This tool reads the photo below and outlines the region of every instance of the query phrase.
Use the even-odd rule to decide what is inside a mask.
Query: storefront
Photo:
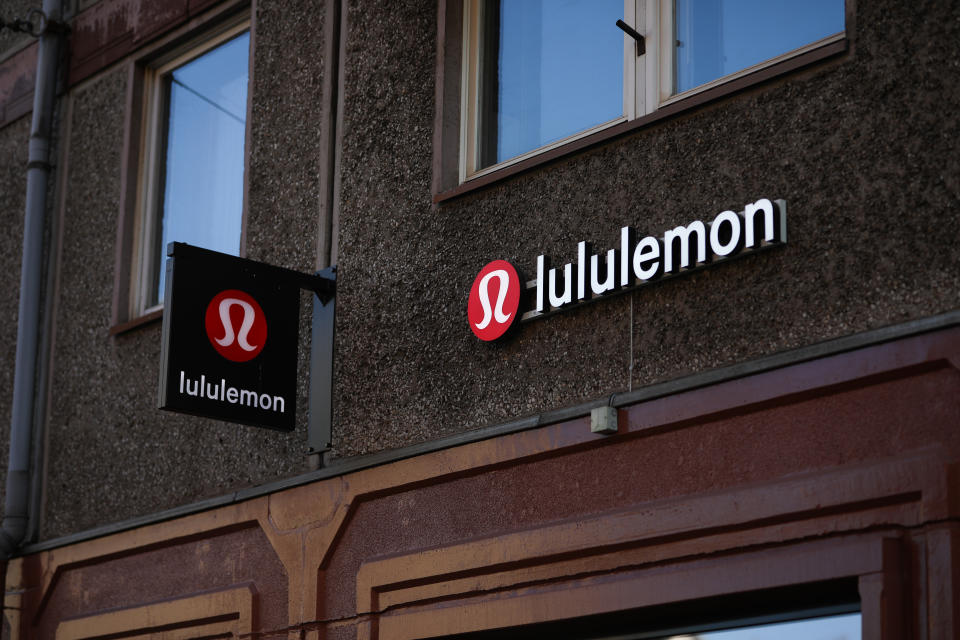
[[[44,233],[31,458],[26,531],[5,565],[4,638],[61,640],[295,638],[308,640],[752,638],[953,639],[960,637],[960,253],[952,229],[958,203],[960,83],[947,71],[960,63],[957,3],[827,1],[777,9],[677,1],[523,3],[446,0],[379,5],[328,0],[174,2],[162,9],[130,0],[99,0],[68,7]],[[272,265],[270,273],[328,278],[323,319],[307,284],[283,294],[283,329],[256,288],[166,266],[166,244],[181,241]],[[0,40],[0,148],[26,158],[33,39]],[[168,335],[173,277],[196,295],[195,340],[175,342]],[[22,163],[0,160],[3,193],[13,193],[0,221],[23,234]],[[287,348],[278,373],[265,366],[243,379],[230,367],[259,363],[279,341]],[[0,410],[11,412],[13,350],[2,362]],[[16,300],[14,248],[0,273],[0,289]],[[14,346],[16,317],[12,308],[0,336]]]

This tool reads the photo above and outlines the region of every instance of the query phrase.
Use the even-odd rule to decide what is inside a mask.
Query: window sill
[[[109,330],[109,335],[114,336],[120,335],[134,330],[146,325],[151,324],[162,319],[163,313],[163,309],[159,308],[131,320],[114,325]]]
[[[624,122],[583,137],[494,171],[469,180],[451,189],[434,194],[433,203],[440,204],[461,197],[583,150],[593,147],[655,124],[719,99],[742,91],[780,76],[846,52],[848,48],[848,38],[842,38],[812,50],[740,77],[661,106],[657,111],[630,121]]]

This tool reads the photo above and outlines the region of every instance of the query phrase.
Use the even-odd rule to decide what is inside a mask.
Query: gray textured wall
[[[9,436],[15,363],[21,253],[22,249],[27,154],[31,117],[27,115],[0,129],[0,229],[5,230],[0,236],[0,301],[0,468],[6,468],[9,451]],[[3,28],[0,32],[0,62],[30,43],[32,39],[27,35]],[[8,22],[18,18],[26,19],[28,11],[36,5],[28,0],[6,0],[0,9],[0,17]],[[5,483],[0,483],[0,512],[5,494]]]
[[[56,350],[50,415],[46,505],[42,536],[47,539],[230,492],[307,471],[305,411],[295,432],[286,434],[157,411],[156,400],[160,345],[160,324],[147,325],[112,338],[109,334],[123,139],[126,69],[123,65],[72,92],[73,109],[57,315]],[[307,271],[314,269],[318,204],[320,116],[322,68],[323,3],[307,0],[283,6],[262,2],[256,28],[247,245],[248,256]],[[305,409],[307,400],[308,299],[304,295],[299,403]]]
[[[916,5],[892,0],[859,3],[852,52],[439,206],[430,201],[436,28],[435,2],[393,2],[388,13],[377,3],[348,1],[340,213],[335,455],[344,457],[402,446],[851,333],[958,308],[960,263],[955,221],[960,191],[960,164],[956,152],[960,90],[960,7],[947,0]],[[54,346],[44,538],[62,535],[303,472],[307,467],[305,426],[288,435],[157,412],[155,407],[160,328],[156,323],[116,337],[109,336],[127,72],[122,64],[73,91]],[[623,224],[651,234],[764,197],[784,197],[789,203],[790,244],[526,325],[513,339],[494,345],[477,342],[465,323],[466,296],[477,271],[490,259],[507,258],[532,275],[536,256],[544,252],[559,264],[573,259],[579,239],[609,249]],[[260,2],[256,23],[247,255],[304,271],[315,267],[319,221],[324,1],[297,0],[284,3]],[[27,137],[22,120],[0,131],[0,174],[4,197],[22,198],[22,169],[10,161]],[[0,408],[8,416],[14,332],[9,321],[0,323]],[[3,300],[15,300],[17,269],[0,269]],[[19,231],[2,246],[7,267],[19,251]],[[0,208],[4,224],[19,224],[23,205]],[[301,403],[306,399],[306,377],[301,375]]]
[[[433,9],[420,2],[398,3],[390,25],[367,3],[351,2],[341,221],[336,448],[344,456],[390,448],[582,401],[826,339],[957,308],[960,297],[960,255],[955,224],[960,189],[957,144],[960,91],[960,66],[960,8],[948,0],[919,4],[890,1],[858,3],[852,51],[838,59],[795,73],[454,201],[431,207],[429,190],[434,66]],[[478,342],[465,325],[466,298],[473,278],[487,261],[503,257],[533,275],[536,256],[545,252],[559,265],[574,259],[577,240],[592,240],[597,250],[615,247],[621,225],[632,225],[642,234],[661,235],[664,230],[764,197],[784,197],[789,203],[790,246],[728,263],[524,326],[518,337],[499,346]]]
[[[0,236],[0,257],[5,268],[0,269],[0,468],[6,468],[9,451],[9,434],[11,414],[15,363],[21,255],[23,238],[24,205],[26,185],[27,146],[30,130],[30,119],[28,115],[0,130],[0,194],[0,226],[4,231]],[[5,482],[0,488],[0,500],[5,496]],[[4,504],[0,501],[0,512]]]

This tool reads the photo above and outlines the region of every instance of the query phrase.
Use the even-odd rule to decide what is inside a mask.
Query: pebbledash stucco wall
[[[350,2],[346,73],[340,236],[335,451],[340,457],[390,448],[580,402],[843,335],[955,309],[960,301],[960,254],[954,228],[960,190],[960,159],[956,153],[960,75],[944,71],[960,66],[960,6],[945,0],[931,3],[857,2],[847,53],[464,196],[433,206],[429,189],[434,100],[433,3],[400,2],[388,21],[367,3]],[[479,342],[468,329],[464,312],[473,277],[492,259],[507,259],[532,278],[537,255],[546,254],[555,266],[576,260],[577,241],[590,241],[598,252],[617,246],[620,227],[630,225],[643,237],[742,206],[763,196],[788,202],[789,244],[785,248],[754,255],[525,325],[514,338],[496,346]]]
[[[9,451],[9,440],[17,335],[18,300],[20,284],[20,258],[22,249],[24,209],[26,181],[27,145],[30,129],[30,118],[21,118],[12,124],[0,130],[0,186],[0,227],[6,231],[0,235],[0,258],[6,268],[0,269],[0,352],[0,457],[2,468],[6,468]],[[5,483],[0,488],[0,496],[5,496]]]
[[[110,335],[121,190],[121,169],[130,58],[126,58],[69,90],[70,122],[65,144],[69,145],[63,215],[57,214],[62,246],[59,257],[54,358],[47,430],[48,447],[42,540],[194,502],[308,471],[306,425],[309,306],[305,295],[300,332],[302,344],[298,403],[301,410],[296,431],[286,434],[162,412],[156,409],[160,345],[159,321],[114,336]],[[323,6],[261,3],[256,22],[256,45],[252,79],[253,105],[247,223],[247,256],[307,272],[314,270],[318,205],[322,61]],[[289,48],[290,39],[300,43],[301,49]]]
[[[955,151],[959,127],[960,74],[960,7],[953,3],[856,2],[848,52],[460,197],[434,205],[432,189],[438,3],[413,0],[382,6],[355,0],[346,2],[340,132],[337,330],[333,461],[414,444],[857,332],[953,310],[960,300],[960,254],[952,227],[960,198],[960,162]],[[302,473],[309,468],[303,415],[294,433],[283,434],[156,411],[160,326],[156,322],[110,337],[128,70],[135,52],[69,89],[64,108],[66,159],[55,219],[60,232],[42,539],[53,538]],[[256,3],[246,254],[254,258],[310,272],[318,265],[322,162],[326,2],[301,0],[291,3]],[[465,320],[467,292],[480,267],[494,259],[508,259],[530,275],[541,253],[560,264],[574,260],[578,240],[591,241],[597,251],[615,246],[622,225],[650,235],[762,198],[784,198],[788,203],[789,244],[527,324],[499,345],[479,342]],[[7,159],[28,126],[21,120],[0,130],[3,190],[22,181]],[[3,315],[14,314],[18,249],[3,252]],[[0,352],[11,375],[0,375],[0,409],[7,409],[12,387],[12,354]],[[23,206],[0,213],[18,225]],[[306,407],[306,378],[301,376],[300,404]]]

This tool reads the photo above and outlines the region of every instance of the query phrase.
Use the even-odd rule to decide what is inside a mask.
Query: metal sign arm
[[[320,286],[314,287],[311,341],[310,382],[308,434],[309,454],[319,454],[330,449],[332,443],[333,379],[333,369],[335,326],[335,311],[336,265],[317,272],[313,279]]]

